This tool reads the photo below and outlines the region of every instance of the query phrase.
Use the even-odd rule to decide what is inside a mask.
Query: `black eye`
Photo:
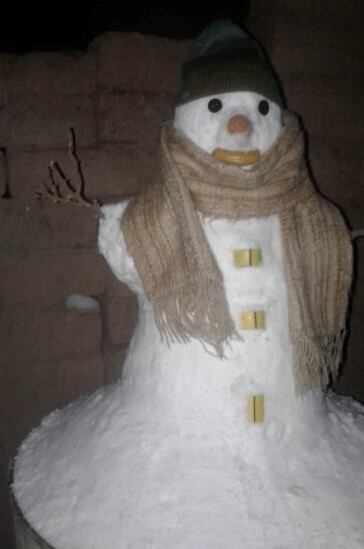
[[[269,112],[269,104],[266,100],[262,100],[259,102],[258,109],[260,113],[260,114],[265,115]]]
[[[220,99],[214,98],[210,100],[208,104],[208,109],[213,113],[215,113],[221,110],[222,106],[222,103]]]

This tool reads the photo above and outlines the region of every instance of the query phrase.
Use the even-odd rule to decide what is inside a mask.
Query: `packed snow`
[[[100,305],[98,301],[94,298],[90,296],[86,296],[79,294],[71,294],[66,298],[65,303],[66,307],[70,309],[75,309],[81,312],[85,313],[100,312]]]
[[[23,514],[42,537],[59,549],[249,549],[362,549],[364,545],[363,503],[364,499],[364,408],[352,399],[316,389],[299,396],[295,393],[292,372],[292,346],[289,340],[287,298],[279,220],[275,215],[232,222],[222,219],[201,218],[206,236],[223,276],[230,311],[238,329],[240,311],[265,309],[266,329],[245,331],[242,340],[233,341],[226,350],[226,358],[222,360],[210,353],[197,340],[169,345],[162,341],[154,321],[152,306],[146,298],[132,258],[128,255],[119,224],[128,202],[103,207],[105,218],[100,221],[99,248],[116,276],[137,294],[139,303],[139,320],[129,348],[122,380],[51,414],[29,435],[20,448],[15,465],[14,492]],[[261,126],[254,110],[259,99],[256,94],[236,93],[222,98],[229,108],[219,114],[219,123],[203,110],[209,98],[180,107],[176,110],[176,126],[192,139],[213,149],[213,143],[204,141],[204,116],[209,118],[210,129],[219,147],[224,144],[224,129],[229,118],[239,112],[252,120],[252,130],[245,145],[237,134],[241,150],[266,149],[279,136],[280,120],[274,108]],[[258,266],[240,269],[234,266],[233,252],[242,248],[260,248],[263,262]],[[246,411],[248,396],[261,393],[265,398],[265,422],[256,424],[247,421]],[[233,148],[232,136],[228,136],[228,147]],[[193,117],[188,116],[189,107],[195,112]]]
[[[290,425],[271,430],[270,426],[244,425],[244,415],[232,422],[202,419],[197,416],[178,420],[179,410],[172,410],[163,417],[160,408],[156,414],[145,392],[146,406],[143,410],[143,395],[139,394],[139,404],[131,405],[127,385],[118,383],[47,417],[39,428],[31,433],[23,445],[16,464],[15,494],[25,516],[45,539],[60,549],[192,548],[233,549],[291,549],[295,546],[316,549],[361,549],[364,545],[364,529],[362,517],[363,487],[364,418],[361,408],[351,400],[329,395],[322,404],[320,394],[310,394],[311,409],[304,408],[305,422],[293,419]],[[226,385],[220,392],[234,392]]]

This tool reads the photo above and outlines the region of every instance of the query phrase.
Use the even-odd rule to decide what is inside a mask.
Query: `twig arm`
[[[83,172],[81,162],[77,154],[76,143],[76,137],[74,129],[70,127],[70,133],[69,150],[71,158],[76,167],[77,179],[76,184],[71,180],[57,162],[51,161],[48,167],[49,179],[48,183],[44,183],[36,192],[39,199],[46,199],[50,200],[54,203],[71,204],[87,208],[91,210],[95,211],[97,217],[103,217],[101,209],[102,203],[98,200],[89,199],[85,194],[85,181]]]

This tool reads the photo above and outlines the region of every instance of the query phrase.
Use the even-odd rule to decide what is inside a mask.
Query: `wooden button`
[[[262,260],[261,254],[261,250],[258,248],[248,248],[242,249],[234,250],[233,254],[234,258],[234,265],[239,268],[243,267],[256,266],[260,264]]]
[[[265,418],[264,395],[252,395],[248,397],[247,410],[247,421],[250,423],[263,423]]]
[[[241,329],[245,330],[258,329],[265,329],[265,311],[248,311],[246,312],[240,312],[240,320],[239,324]]]

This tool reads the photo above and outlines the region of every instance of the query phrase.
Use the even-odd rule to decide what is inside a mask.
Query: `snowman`
[[[192,386],[205,387],[207,395],[203,414],[221,416],[216,407],[244,419],[243,405],[249,421],[258,421],[275,428],[289,428],[289,417],[306,399],[296,397],[314,387],[324,387],[337,372],[345,323],[347,296],[351,278],[351,242],[340,215],[314,192],[304,165],[302,135],[294,114],[283,111],[281,95],[273,75],[257,46],[237,27],[224,21],[209,27],[193,45],[184,67],[184,80],[177,102],[173,123],[163,128],[161,143],[161,179],[134,201],[104,208],[105,217],[100,226],[99,247],[117,277],[136,291],[141,301],[140,322],[133,343],[136,359],[131,366],[131,355],[126,364],[126,379],[147,368],[165,399],[170,392],[160,384],[173,384],[173,399],[190,397],[184,405],[190,412],[201,404],[200,388],[195,394]],[[221,389],[227,382],[234,387],[234,397]],[[218,375],[215,389],[210,375]],[[331,246],[335,246],[337,255],[333,256]]]
[[[305,165],[302,131],[295,115],[283,108],[283,101],[271,67],[257,44],[232,22],[218,21],[206,29],[193,43],[183,67],[183,77],[173,120],[161,128],[160,171],[154,183],[133,199],[103,207],[98,246],[115,275],[138,296],[139,317],[124,366],[122,381],[47,418],[27,439],[18,453],[13,490],[23,513],[43,536],[60,548],[205,548],[289,549],[297,545],[311,549],[364,547],[364,530],[360,509],[364,500],[363,469],[360,457],[364,450],[364,416],[360,404],[325,391],[339,367],[352,269],[351,239],[338,210],[315,191]],[[43,486],[45,497],[33,496]]]

